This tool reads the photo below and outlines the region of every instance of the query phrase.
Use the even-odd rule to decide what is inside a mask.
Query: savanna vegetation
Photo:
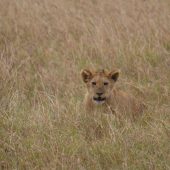
[[[170,43],[170,0],[164,0],[85,0],[0,0],[0,169],[5,169],[56,170],[90,170],[94,169],[99,170],[170,170]],[[142,117],[135,122],[130,122],[125,119],[120,122],[115,121],[115,116],[99,113],[96,117],[87,115],[82,106],[85,90],[80,74],[81,69],[87,68],[94,69],[100,68],[111,69],[115,67],[120,68],[121,74],[117,86],[129,93],[143,99],[147,107]]]

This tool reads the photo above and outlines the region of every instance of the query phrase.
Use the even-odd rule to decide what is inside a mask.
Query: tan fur
[[[86,84],[87,88],[87,92],[85,96],[84,102],[85,106],[87,112],[91,113],[98,112],[99,110],[103,112],[104,113],[112,113],[120,117],[124,116],[128,116],[130,118],[136,118],[136,116],[141,114],[143,112],[144,106],[142,102],[141,102],[133,96],[129,94],[115,88],[115,84],[119,76],[119,72],[118,70],[114,70],[111,72],[107,72],[103,70],[95,71],[97,72],[92,72],[88,70],[83,70],[81,73],[83,80]],[[100,103],[92,98],[98,97],[97,93],[100,93],[98,92],[103,93],[101,96],[106,99]]]

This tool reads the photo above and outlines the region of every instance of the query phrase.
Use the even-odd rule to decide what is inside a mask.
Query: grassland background
[[[0,169],[66,169],[77,170],[94,169],[101,170],[105,169],[116,170],[165,170],[170,169],[170,72],[170,0],[164,0],[70,0],[0,0]],[[126,121],[119,126],[111,116],[88,117],[84,115],[82,104],[85,88],[80,76],[80,70],[84,68],[104,68],[111,69],[115,67],[122,69],[120,79],[117,85],[126,91],[144,99],[148,108],[141,119],[134,123]],[[100,124],[100,139],[96,133],[96,129]]]

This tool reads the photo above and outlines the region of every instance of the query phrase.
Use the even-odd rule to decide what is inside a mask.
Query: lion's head
[[[110,72],[106,72],[105,70],[101,70],[94,72],[85,69],[81,71],[81,74],[84,82],[86,83],[88,92],[93,102],[97,104],[102,104],[106,102],[110,97],[112,93],[115,83],[117,80],[119,76],[119,70],[114,70]]]

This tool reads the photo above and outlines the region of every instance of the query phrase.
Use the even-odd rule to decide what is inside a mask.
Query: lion
[[[116,69],[112,70],[113,71],[108,72],[104,70],[100,70],[92,72],[92,71],[85,69],[81,71],[81,75],[84,82],[86,84],[87,90],[84,100],[85,107],[87,112],[92,112],[100,110],[105,113],[110,113],[114,114],[118,116],[128,115],[132,118],[135,119],[137,115],[141,115],[144,109],[145,108],[143,103],[132,95],[120,90],[116,89],[115,85],[118,79],[120,74],[120,70]]]

